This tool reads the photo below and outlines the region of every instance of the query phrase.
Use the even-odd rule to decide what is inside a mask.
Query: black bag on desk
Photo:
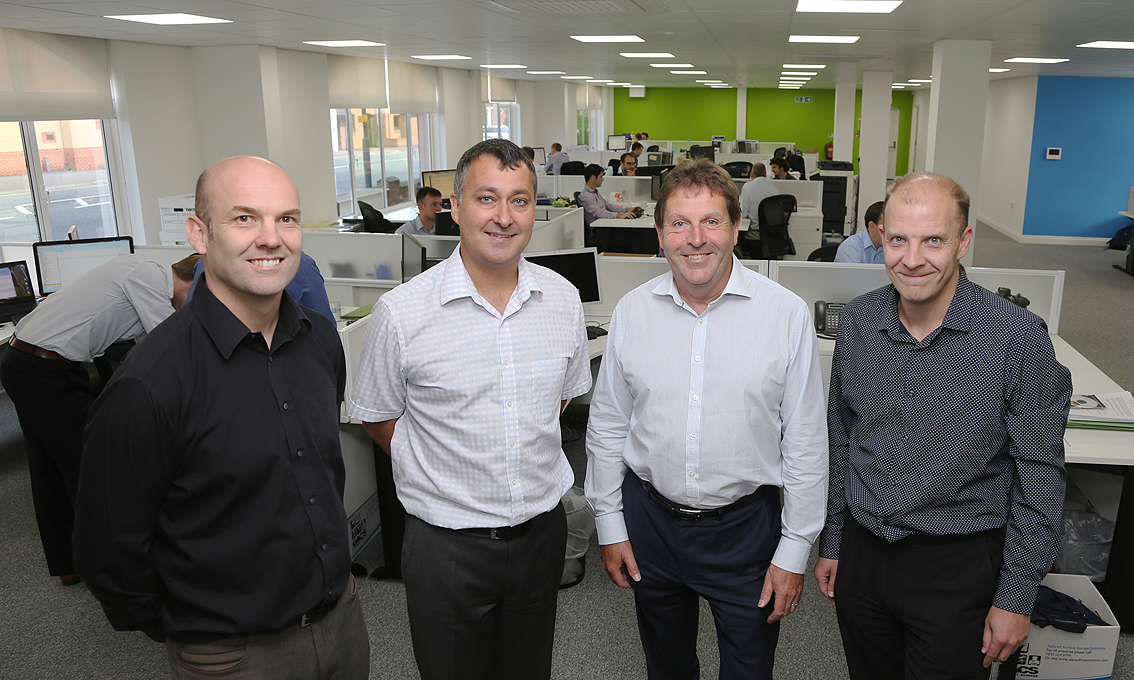
[[[1118,230],[1114,237],[1107,242],[1108,249],[1125,250],[1130,243],[1134,229],[1134,225],[1129,225]]]

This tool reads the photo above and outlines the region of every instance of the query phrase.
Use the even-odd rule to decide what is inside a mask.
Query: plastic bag
[[[1096,513],[1084,510],[1065,509],[1063,513],[1060,551],[1056,561],[1056,569],[1062,573],[1084,575],[1096,582],[1104,581],[1114,533],[1114,523]]]
[[[567,528],[567,535],[564,572],[561,581],[561,588],[569,587],[580,582],[585,574],[585,556],[589,549],[591,540],[596,532],[596,527],[594,513],[580,487],[573,487],[566,492],[561,501],[566,514]]]

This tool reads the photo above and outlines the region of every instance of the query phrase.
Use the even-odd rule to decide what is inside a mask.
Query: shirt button
[[[309,504],[314,505],[316,502],[316,498],[314,497],[310,497],[309,500]]]
[[[691,478],[695,478],[696,476],[696,472],[694,471],[690,471],[687,475]]]
[[[696,434],[690,434],[689,437],[690,440],[695,440],[696,438]]]
[[[512,486],[518,486],[519,482],[519,480],[513,479],[511,482]]]
[[[503,365],[508,366],[510,363],[511,362],[507,359],[506,359],[504,360],[503,361]]]
[[[328,549],[328,545],[325,543],[321,545],[321,549],[322,551],[326,551]]]
[[[704,319],[698,319],[698,323],[699,325],[703,325],[704,321]]]
[[[510,441],[509,442],[509,447],[511,448],[515,448],[516,444],[514,440]]]
[[[697,395],[693,395],[692,398],[693,401],[697,401],[699,400],[699,396]]]
[[[695,356],[694,359],[695,362],[699,362],[701,361],[701,357],[699,356]]]
[[[513,403],[510,399],[506,402],[506,406],[511,407]]]
[[[282,406],[283,410],[287,411],[289,407],[287,402],[283,402]]]
[[[297,457],[302,458],[303,454],[303,450],[302,449],[298,449],[296,453]]]

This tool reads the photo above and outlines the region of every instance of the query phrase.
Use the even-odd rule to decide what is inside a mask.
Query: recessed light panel
[[[679,75],[704,75],[708,73],[702,70],[671,70],[669,73]]]
[[[333,48],[366,47],[370,47],[385,46],[385,44],[376,42],[361,40],[331,40],[327,41],[304,41],[304,44]]]
[[[932,79],[909,79],[908,83],[923,83],[925,84],[932,83]]]
[[[108,15],[103,17],[106,18],[159,25],[189,25],[204,24],[233,23],[229,20],[181,13],[168,13],[163,14],[119,15]]]
[[[821,69],[825,68],[825,65],[821,64],[783,64],[782,67],[784,69]]]
[[[528,68],[524,65],[510,64],[481,64],[480,67],[486,69],[524,69]]]
[[[902,4],[902,0],[798,0],[796,12],[847,13],[889,13]]]
[[[696,80],[695,82],[699,83],[710,84],[716,84],[723,83],[724,81],[717,79],[715,80]]]
[[[411,55],[411,58],[425,60],[470,60],[471,57],[461,55],[449,54],[439,54],[435,55]]]
[[[834,36],[812,35],[789,35],[789,42],[796,43],[811,43],[834,44],[852,44],[858,41],[861,36]]]
[[[666,52],[626,52],[619,55],[628,58],[646,58],[669,59],[674,58],[673,54]]]
[[[1001,73],[1008,72],[1012,69],[1002,68],[990,68],[989,71],[991,73]]]
[[[1022,57],[1017,57],[1004,60],[1005,62],[1012,63],[1052,64],[1067,62],[1070,59],[1064,58],[1044,58]]]
[[[562,71],[527,71],[526,74],[537,75],[562,75],[566,73]]]
[[[563,75],[565,76],[561,76],[561,79],[574,80],[590,80],[591,76],[567,75]]]
[[[1134,49],[1134,42],[1122,41],[1107,41],[1103,40],[1080,44],[1076,47],[1087,48],[1112,49],[1121,49],[1130,50]]]
[[[595,35],[591,36],[583,35],[572,35],[571,38],[578,41],[586,43],[635,43],[644,42],[643,39],[635,35]]]
[[[802,71],[782,71],[781,74],[783,76],[813,76],[817,75],[817,72],[811,71],[812,72]]]
[[[651,63],[650,66],[657,68],[693,68],[693,64],[683,63],[669,63],[671,64],[663,63]]]

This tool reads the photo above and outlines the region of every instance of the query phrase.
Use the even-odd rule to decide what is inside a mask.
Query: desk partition
[[[772,183],[780,193],[795,195],[798,208],[821,208],[822,202],[823,183],[815,181],[785,180],[771,179]]]
[[[347,278],[369,280],[401,281],[402,237],[396,234],[380,234],[305,230],[303,236],[303,250],[314,259],[324,278]]]
[[[599,190],[602,195],[609,198],[613,193],[621,192],[624,200],[636,203],[645,202],[651,200],[651,192],[652,178],[647,176],[635,177],[614,176],[606,178]]]

